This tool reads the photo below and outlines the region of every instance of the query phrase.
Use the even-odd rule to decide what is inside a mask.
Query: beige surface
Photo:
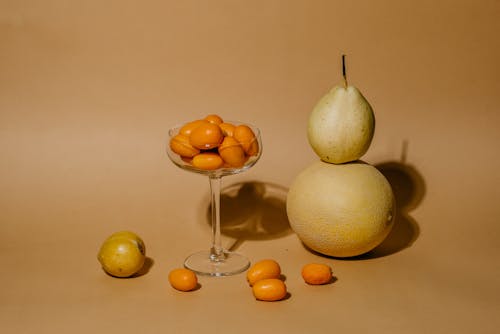
[[[303,1],[0,1],[0,322],[3,333],[333,333],[379,332],[384,333],[495,333],[499,324],[499,156],[500,88],[499,1]],[[340,79],[340,54],[346,53],[349,81],[361,89],[376,111],[377,127],[372,146],[363,159],[381,168],[395,187],[401,209],[395,230],[384,247],[371,255],[352,260],[330,259],[308,252],[289,229],[284,209],[286,190],[298,172],[316,159],[306,140],[305,125],[314,103]],[[173,290],[167,282],[168,270],[180,266],[188,253],[208,247],[210,231],[207,219],[208,180],[174,167],[164,153],[167,127],[211,113],[254,123],[263,129],[264,153],[257,165],[247,173],[223,179],[223,185],[233,191],[243,183],[258,182],[265,191],[262,196],[224,197],[226,222],[237,213],[259,219],[269,233],[257,234],[248,230],[235,245],[253,261],[270,256],[281,263],[291,297],[280,303],[255,302],[242,274],[227,278],[200,278],[202,288],[186,295]],[[132,279],[115,279],[103,274],[95,257],[100,244],[108,234],[127,228],[142,235],[153,263],[145,275]],[[306,286],[298,275],[303,264],[316,261],[330,264],[338,281],[323,287]],[[235,241],[226,235],[224,242],[229,245]]]

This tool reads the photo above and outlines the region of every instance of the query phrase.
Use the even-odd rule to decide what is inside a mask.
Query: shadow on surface
[[[145,275],[149,272],[154,264],[154,260],[151,258],[146,256],[145,261],[141,269],[135,274],[131,277],[137,277]]]
[[[409,247],[415,242],[421,232],[418,223],[411,217],[410,212],[418,207],[425,195],[425,183],[421,175],[413,166],[399,162],[386,162],[375,166],[387,179],[391,185],[396,201],[396,216],[392,230],[383,242],[373,250],[364,255],[372,258],[384,256],[392,254]]]
[[[220,204],[221,210],[221,233],[237,240],[229,247],[229,250],[234,250],[245,240],[265,240],[279,238],[292,233],[286,212],[286,197],[288,189],[282,186],[270,183],[253,181],[234,184],[224,188],[221,191],[221,200]],[[209,205],[206,211],[206,221],[211,225],[211,210]]]

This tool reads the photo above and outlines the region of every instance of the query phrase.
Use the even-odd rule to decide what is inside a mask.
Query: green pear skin
[[[339,164],[357,160],[363,156],[369,148],[374,134],[375,124],[375,119],[373,111],[371,107],[367,101],[356,87],[352,86],[343,87],[339,86],[335,86],[324,96],[320,100],[314,108],[309,118],[308,127],[308,139],[311,146],[317,155],[324,161],[330,163]]]

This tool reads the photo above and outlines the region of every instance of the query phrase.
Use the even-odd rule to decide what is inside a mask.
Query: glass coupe
[[[188,160],[183,158],[171,150],[169,145],[167,145],[167,152],[170,159],[174,164],[184,170],[208,176],[210,186],[211,212],[212,240],[211,246],[208,250],[196,252],[185,259],[184,266],[198,274],[213,276],[226,276],[244,272],[250,265],[250,261],[244,256],[238,253],[229,251],[223,248],[221,240],[220,213],[220,201],[221,181],[222,177],[241,173],[252,167],[259,159],[262,153],[262,144],[259,128],[246,123],[236,122],[229,122],[235,125],[244,124],[251,128],[255,135],[255,139],[258,144],[258,154],[249,157],[242,167],[224,167],[213,170],[205,170],[194,167]],[[178,134],[182,125],[171,127],[168,133],[169,140]]]

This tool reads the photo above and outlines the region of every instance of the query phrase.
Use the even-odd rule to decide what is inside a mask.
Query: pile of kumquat
[[[172,137],[169,144],[171,150],[180,156],[183,160],[188,162],[197,168],[207,170],[215,170],[221,168],[238,168],[243,166],[250,156],[256,156],[259,152],[259,144],[255,134],[250,126],[243,124],[236,125],[224,122],[220,116],[212,114],[202,119],[192,121],[185,124],[180,128],[179,133]]]
[[[277,301],[285,299],[288,295],[287,288],[281,273],[281,267],[275,260],[269,259],[265,259],[257,262],[247,271],[246,277],[249,284],[252,288],[253,295],[257,300],[264,301]],[[333,279],[331,267],[325,264],[309,263],[302,267],[301,275],[305,283],[312,285],[322,285],[331,283]]]
[[[278,301],[284,299],[287,295],[287,289],[285,284],[282,279],[280,265],[275,260],[269,259],[265,259],[255,263],[247,272],[247,280],[252,289],[253,295],[257,300],[266,301]]]

